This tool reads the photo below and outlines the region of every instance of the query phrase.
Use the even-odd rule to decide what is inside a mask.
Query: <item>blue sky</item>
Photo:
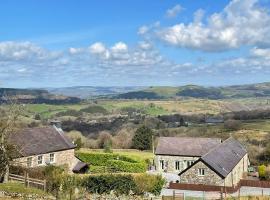
[[[269,0],[246,0],[216,1],[208,0],[204,1],[188,0],[146,0],[113,0],[109,1],[101,0],[45,0],[2,0],[0,6],[0,87],[59,87],[79,85],[104,86],[157,85],[182,85],[186,84],[215,85],[230,85],[270,81],[270,25]]]

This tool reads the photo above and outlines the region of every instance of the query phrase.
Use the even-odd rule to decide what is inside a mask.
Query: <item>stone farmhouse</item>
[[[248,171],[249,161],[248,154],[245,148],[236,140],[232,138],[229,138],[219,145],[204,155],[200,158],[194,163],[183,171],[179,173],[181,183],[198,184],[211,185],[229,187],[234,187],[244,178]]]
[[[155,160],[156,170],[160,172],[178,174],[176,181],[181,183],[190,184],[198,184],[235,187],[247,172],[249,164],[248,154],[244,147],[236,140],[232,138],[227,139],[223,143],[220,139],[210,138],[164,137],[159,138],[159,139],[155,154]]]
[[[211,138],[202,138],[180,137],[160,137],[155,151],[155,162],[156,170],[160,172],[174,173],[177,174],[185,169],[190,166],[202,156],[221,143],[221,139]]]
[[[79,160],[75,155],[75,150],[76,146],[66,137],[62,129],[54,125],[53,126],[33,128],[28,128],[11,135],[10,138],[10,143],[14,145],[19,153],[19,155],[16,159],[12,160],[15,165],[20,165],[24,167],[31,168],[49,165],[53,165],[60,166],[65,165],[70,173],[74,172],[77,173],[83,172],[88,169],[88,165]]]

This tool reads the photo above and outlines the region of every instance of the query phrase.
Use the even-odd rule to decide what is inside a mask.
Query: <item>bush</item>
[[[238,130],[240,129],[242,124],[241,125],[241,121],[235,120],[226,120],[224,123],[224,128],[230,130],[235,130],[233,131]]]
[[[165,184],[165,180],[160,176],[156,176],[147,174],[143,174],[143,175],[134,176],[134,178],[136,185],[136,194],[141,195],[147,192],[151,193],[157,196],[161,194],[160,193],[162,189],[164,184]]]
[[[147,192],[151,193],[155,195],[160,195],[161,190],[164,184],[165,184],[165,180],[160,176],[156,176],[152,175],[142,174],[143,175],[134,176],[134,177],[130,175],[109,175],[91,176],[84,179],[82,185],[86,188],[88,192],[93,193],[104,194],[109,193],[113,191],[117,194],[123,194],[127,195],[132,191],[134,194],[138,195],[142,195]]]
[[[84,180],[82,185],[87,189],[87,191],[91,193],[106,194],[110,193],[112,191],[119,195],[122,194],[129,195],[130,191],[134,190],[136,187],[135,183],[131,175],[102,175],[100,176],[91,176],[87,178]]]
[[[132,163],[124,161],[118,160],[109,160],[108,162],[108,166],[110,166],[111,173],[112,172],[125,172],[136,173],[140,173],[145,172],[147,168],[146,164],[142,163]]]
[[[266,166],[264,165],[260,165],[258,168],[259,178],[262,179],[266,179]]]

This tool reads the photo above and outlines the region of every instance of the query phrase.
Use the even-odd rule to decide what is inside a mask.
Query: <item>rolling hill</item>
[[[266,83],[252,84],[244,85],[240,85],[220,87],[206,87],[195,85],[190,85],[175,87],[162,86],[160,87],[150,87],[146,89],[142,90],[129,92],[117,95],[113,98],[126,99],[161,99],[176,98],[187,97],[207,99],[214,99],[212,100],[220,99],[243,98],[266,97],[270,97],[270,82]]]
[[[44,103],[51,104],[69,104],[78,103],[82,100],[81,99],[76,97],[69,97],[61,95],[57,95],[49,93],[47,90],[35,89],[25,89],[5,88],[0,88],[0,103],[9,103],[10,101],[14,101],[20,103],[25,103],[40,104]]]

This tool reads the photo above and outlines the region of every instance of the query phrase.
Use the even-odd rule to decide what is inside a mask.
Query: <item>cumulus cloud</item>
[[[145,26],[141,26],[138,31],[139,36],[140,35],[143,35],[147,33],[149,31],[149,27],[144,25]]]
[[[268,10],[260,6],[257,0],[232,0],[224,9],[222,12],[213,14],[204,20],[203,19],[204,13],[202,9],[194,13],[194,21],[188,24],[181,23],[168,27],[162,29],[158,31],[158,36],[160,39],[168,44],[184,48],[196,49],[204,51],[222,51],[239,48],[244,45],[254,45],[259,47],[264,46],[270,46],[270,16]]]
[[[183,9],[181,5],[178,4],[176,5],[172,8],[167,10],[166,13],[166,17],[171,18],[173,18],[177,16]]]
[[[123,42],[119,42],[117,43],[111,48],[113,52],[126,52],[128,50],[128,46],[124,43]]]
[[[0,42],[0,59],[3,61],[7,61],[12,60],[10,61],[17,60],[33,60],[31,59],[38,60],[44,60],[54,58],[58,56],[58,52],[50,52],[32,43],[28,42],[16,42],[8,41],[6,42]]]

